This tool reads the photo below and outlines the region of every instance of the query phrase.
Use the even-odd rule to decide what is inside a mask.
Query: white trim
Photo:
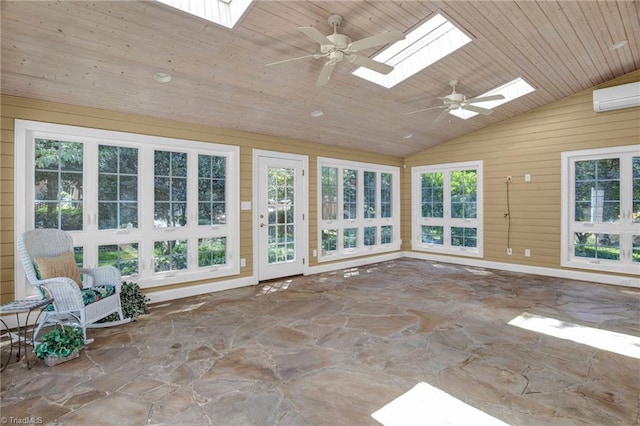
[[[336,262],[335,263],[323,264],[309,268],[309,274],[315,274],[327,272],[331,272],[339,270],[363,266],[386,261],[399,259],[406,256],[404,252],[398,251],[398,252],[383,254]]]
[[[414,252],[404,252],[404,256],[411,258],[463,265],[468,266],[478,267],[530,274],[547,276],[574,280],[587,281],[626,287],[640,288],[640,279],[606,274],[602,274],[580,271],[533,266],[481,260],[469,258],[445,256]]]
[[[33,228],[33,216],[24,214],[33,198],[33,141],[38,138],[69,140],[84,143],[86,158],[89,152],[96,153],[99,144],[134,147],[147,154],[146,159],[140,161],[139,176],[139,189],[143,180],[153,180],[153,158],[147,157],[155,150],[176,150],[189,153],[192,172],[188,179],[198,175],[195,167],[198,154],[225,156],[226,160],[227,210],[227,224],[210,227],[217,229],[216,234],[227,238],[227,264],[207,269],[192,266],[188,269],[166,273],[147,272],[145,277],[142,273],[137,280],[141,288],[161,286],[202,279],[240,274],[240,206],[239,197],[240,175],[240,146],[204,141],[190,140],[100,129],[16,119],[14,135],[15,148],[14,165],[16,172],[14,183],[14,211],[16,235]],[[168,236],[166,229],[157,229],[142,221],[134,234],[124,234],[119,230],[98,230],[94,220],[92,225],[87,221],[82,231],[70,231],[76,245],[95,244],[94,236],[100,234],[100,244],[116,244],[124,240],[140,242],[143,235],[146,240],[160,241]],[[201,235],[204,226],[199,226],[193,215],[195,205],[193,201],[197,199],[197,188],[191,184],[188,195],[191,204],[190,225],[180,229],[175,238],[194,239]],[[15,275],[14,286],[17,299],[29,297],[29,289],[19,257],[16,253],[14,265]],[[149,268],[152,252],[148,247],[139,252],[140,268]],[[93,160],[85,158],[84,167],[85,185],[97,182],[97,178],[89,177],[88,164]],[[96,256],[85,252],[85,266],[94,266],[97,261]],[[87,199],[91,208],[97,209],[97,199]],[[152,204],[146,203],[139,209],[152,209]],[[87,209],[84,214],[96,214]],[[193,254],[188,262],[193,265]],[[139,193],[140,200],[145,194]]]
[[[484,224],[483,215],[484,211],[483,190],[483,160],[418,166],[411,168],[411,184],[411,249],[418,251],[482,258],[484,243]],[[421,237],[421,226],[426,225],[429,220],[422,217],[421,194],[421,181],[420,177],[423,173],[440,172],[444,173],[443,192],[443,205],[444,213],[442,218],[432,218],[432,225],[450,229],[457,226],[465,227],[466,223],[461,223],[459,219],[451,218],[451,188],[450,175],[452,171],[476,170],[476,218],[467,220],[468,226],[476,228],[477,247],[461,247],[451,245],[450,235],[445,232],[443,244],[439,245],[423,243]]]
[[[488,261],[470,258],[444,256],[408,251],[398,251],[398,252],[320,265],[308,268],[304,275],[310,275],[335,271],[374,264],[386,261],[408,258],[499,270],[567,279],[613,285],[624,287],[640,288],[640,279],[627,277],[563,269],[550,268]],[[145,293],[149,298],[151,304],[169,301],[181,298],[244,287],[251,286],[258,284],[256,276],[252,276],[214,282],[178,288]],[[11,327],[15,328],[15,314],[8,314],[1,317]],[[25,320],[23,316],[21,323]]]
[[[405,257],[414,259],[425,260],[469,266],[538,275],[581,281],[586,281],[625,287],[640,288],[640,278],[633,278],[622,276],[556,268],[540,267],[518,264],[489,261],[471,258],[447,256],[409,251],[400,251],[398,252],[338,262],[311,267],[309,273],[313,274],[329,272],[372,264],[390,260],[395,260]]]
[[[190,286],[144,293],[149,299],[149,303],[152,304],[174,300],[182,298],[194,296],[227,290],[255,285],[258,282],[254,276],[245,277]]]
[[[325,157],[317,157],[317,164],[317,241],[317,261],[320,263],[390,252],[401,249],[401,202],[400,198],[401,186],[400,167],[394,166],[337,159]],[[323,204],[322,170],[324,167],[337,169],[336,218],[327,220],[322,218]],[[357,217],[353,219],[344,219],[344,200],[343,173],[345,169],[356,170],[358,175],[357,198],[358,208]],[[364,176],[365,172],[372,172],[376,174],[376,218],[364,218]],[[387,174],[391,176],[391,217],[380,217],[382,200],[381,193],[382,188],[381,181],[382,174]],[[336,243],[336,250],[327,253],[323,253],[323,230],[337,230]],[[358,228],[358,242],[355,248],[343,248],[343,241],[344,229]],[[376,245],[364,246],[364,230],[368,227],[376,227]],[[392,241],[385,244],[381,243],[382,227],[392,226]]]
[[[631,158],[636,157],[640,151],[640,145],[628,145],[615,147],[561,152],[561,245],[560,264],[564,267],[598,271],[607,271],[632,274],[640,272],[640,265],[632,260],[632,235],[640,235],[640,224],[632,222],[632,179]],[[579,161],[587,161],[607,158],[629,159],[629,162],[620,161],[620,207],[621,215],[619,223],[575,222],[575,163]],[[594,259],[575,256],[572,242],[574,232],[580,232],[616,234],[620,235],[620,260]]]

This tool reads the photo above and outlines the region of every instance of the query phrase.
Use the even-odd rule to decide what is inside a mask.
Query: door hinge
[[[305,174],[305,169],[302,169],[302,175],[304,178]]]
[[[305,258],[302,258],[302,264],[305,265]]]

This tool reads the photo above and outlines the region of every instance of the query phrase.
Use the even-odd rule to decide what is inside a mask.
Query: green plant
[[[142,292],[138,284],[131,282],[130,283],[124,282],[122,285],[120,295],[123,314],[125,318],[130,318],[135,319],[138,315],[148,313],[148,309],[146,305],[148,299]],[[113,313],[98,322],[107,322],[116,321],[119,319],[117,313]]]
[[[52,356],[60,358],[68,356],[73,352],[84,346],[84,339],[82,329],[78,328],[60,325],[60,326],[46,333],[43,337],[40,343],[36,344],[34,351],[39,359],[48,356]]]

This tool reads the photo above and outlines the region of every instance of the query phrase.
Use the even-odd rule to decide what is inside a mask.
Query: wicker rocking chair
[[[28,281],[37,288],[44,297],[51,297],[55,300],[49,308],[43,312],[41,320],[33,334],[34,340],[42,328],[48,325],[63,323],[82,328],[86,345],[94,340],[87,338],[86,329],[119,325],[131,321],[123,316],[120,299],[121,283],[121,274],[117,268],[110,266],[78,269],[73,258],[73,242],[69,233],[56,229],[35,229],[24,233],[18,237],[17,247]],[[116,312],[120,320],[98,323],[96,322]]]

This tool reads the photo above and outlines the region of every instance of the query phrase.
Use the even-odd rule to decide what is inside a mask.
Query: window
[[[455,254],[473,256],[482,256],[482,161],[417,167],[412,168],[413,217],[412,240],[412,248],[416,250],[429,251],[447,254]]]
[[[400,249],[399,230],[399,168],[386,166],[319,158],[318,163],[320,178],[318,185],[319,194],[319,208],[322,213],[319,222],[320,261],[351,257],[396,250]]]
[[[638,273],[640,266],[640,146],[635,146],[568,152],[562,153],[562,266],[626,273]]]
[[[16,232],[37,228],[57,228],[70,232],[76,246],[76,257],[83,266],[115,265],[126,279],[137,279],[142,287],[231,275],[239,273],[238,170],[238,147],[35,122],[16,120],[16,164],[22,164],[16,171]],[[16,296],[21,297],[32,291],[16,281]]]

